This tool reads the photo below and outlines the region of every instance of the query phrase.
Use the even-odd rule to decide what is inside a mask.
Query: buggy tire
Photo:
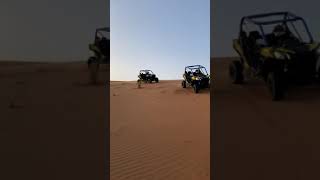
[[[92,56],[87,60],[88,70],[90,67],[90,65],[96,61],[96,58]]]
[[[182,83],[181,83],[183,88],[186,88],[186,81],[183,80]]]
[[[243,74],[243,69],[242,65],[240,61],[232,61],[232,62],[229,67],[229,75],[232,80],[232,83],[237,84],[242,84],[243,82],[244,77]]]
[[[267,85],[272,96],[272,100],[274,101],[278,101],[282,99],[284,95],[284,88],[282,84],[283,82],[281,80],[281,74],[276,72],[269,72],[267,76]]]
[[[91,83],[96,84],[98,81],[99,65],[100,64],[96,61],[92,61],[89,65],[89,69],[90,79]]]
[[[196,94],[199,93],[200,87],[198,84],[194,84],[193,89],[194,87],[194,91]]]
[[[158,83],[159,81],[159,79],[157,78],[155,78],[155,82]]]
[[[315,81],[318,83],[320,83],[320,67],[318,67],[316,72],[316,76]]]

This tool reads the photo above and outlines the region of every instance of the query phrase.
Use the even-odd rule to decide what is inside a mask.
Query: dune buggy
[[[209,88],[210,86],[210,77],[205,67],[201,65],[191,65],[193,66],[189,66],[185,67],[185,71],[183,75],[182,87],[185,88],[188,86],[194,87],[193,88],[195,93],[197,93],[201,90],[199,89]]]
[[[139,78],[138,80],[138,84],[139,82],[152,83],[153,81],[157,83],[159,82],[159,81],[158,77],[150,70],[140,70],[138,77]]]
[[[97,82],[99,66],[101,64],[109,64],[110,62],[110,28],[106,27],[102,28],[100,28],[96,29],[94,42],[91,44],[89,44],[89,49],[95,54],[89,58],[87,62],[90,72],[90,78],[93,83]]]
[[[315,42],[308,28],[304,19],[289,12],[273,12],[275,13],[270,13],[246,16],[241,19],[240,26],[240,30],[238,38],[233,40],[233,47],[240,57],[240,60],[233,61],[229,67],[229,74],[234,84],[235,83],[242,83],[244,79],[244,74],[263,79],[266,83],[272,95],[272,100],[279,100],[283,98],[287,85],[291,82],[299,82],[306,83],[319,77],[319,69],[317,66],[319,43]]]

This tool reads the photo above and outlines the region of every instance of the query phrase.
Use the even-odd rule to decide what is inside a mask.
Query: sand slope
[[[88,85],[88,74],[86,64],[84,63],[49,64],[9,62],[0,62],[0,124],[1,162],[2,166],[0,175],[0,179],[4,179],[8,180],[12,179],[55,180],[63,180],[78,179],[76,180],[101,179],[104,175],[104,153],[103,144],[104,140],[103,129],[105,119],[106,95],[104,85],[94,86]],[[106,76],[106,72],[102,75]]]
[[[216,139],[215,139],[218,151],[217,162],[217,173],[215,178],[228,180],[239,179],[253,180],[260,179],[269,179],[278,180],[289,179],[293,180],[304,179],[320,179],[319,171],[320,149],[320,143],[319,141],[320,133],[319,129],[320,85],[314,85],[303,87],[291,87],[285,100],[280,102],[272,102],[268,91],[263,81],[257,80],[250,80],[244,85],[234,85],[229,81],[228,74],[228,66],[231,59],[216,59],[211,62],[212,68],[215,73],[214,79],[215,83],[214,90],[214,110],[212,114],[212,119],[218,126],[213,130],[218,130]]]
[[[164,180],[177,179],[189,180],[187,179],[208,180],[210,177],[210,111],[210,95],[208,90],[204,90],[198,94],[194,94],[191,88],[185,89],[181,88],[180,81],[162,81],[157,84],[143,84],[141,89],[138,89],[135,82],[111,82],[110,94],[111,102],[111,120],[110,124],[111,128],[111,180],[129,180],[133,179],[142,180],[154,180],[162,179]]]

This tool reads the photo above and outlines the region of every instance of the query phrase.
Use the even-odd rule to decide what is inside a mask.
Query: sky
[[[236,52],[232,49],[232,40],[238,36],[240,20],[242,16],[259,13],[265,13],[275,11],[289,11],[304,18],[315,40],[318,41],[320,40],[320,21],[319,16],[320,14],[319,9],[320,5],[320,1],[310,0],[296,1],[298,0],[243,0],[239,1],[233,0],[212,0],[213,4],[211,10],[211,49],[210,51],[211,57],[224,57],[237,56]]]
[[[160,81],[166,79],[181,79],[185,66],[197,64],[205,66],[209,74],[210,56],[210,0],[115,0],[110,0],[110,14],[111,36],[110,41],[111,45],[110,80],[137,80],[137,76],[140,69],[150,69],[159,77]]]
[[[108,0],[30,0],[26,1],[16,0],[1,0],[0,5],[0,21],[2,25],[0,29],[0,59],[5,60],[40,61],[77,61],[81,60],[85,61],[91,53],[88,48],[88,44],[93,42],[95,29],[98,27],[108,26],[110,22]]]

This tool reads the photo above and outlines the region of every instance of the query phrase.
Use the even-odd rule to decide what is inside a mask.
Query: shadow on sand
[[[320,85],[318,84],[312,84],[310,85],[304,85],[289,87],[286,94],[286,101],[292,101],[309,102],[319,102],[320,100]]]

